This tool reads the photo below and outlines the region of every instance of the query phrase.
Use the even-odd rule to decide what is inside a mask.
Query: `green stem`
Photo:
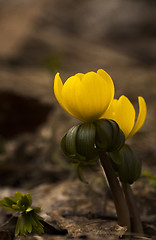
[[[127,226],[129,232],[130,230],[130,221],[128,208],[127,206],[123,192],[115,173],[109,158],[108,157],[105,152],[99,152],[99,153],[101,164],[105,172],[111,190],[115,205],[118,219],[118,224],[121,226]]]
[[[122,183],[123,188],[125,196],[129,210],[130,216],[131,217],[132,231],[134,232],[143,234],[143,229],[142,225],[138,211],[135,201],[134,197],[133,192],[130,185],[127,183]]]

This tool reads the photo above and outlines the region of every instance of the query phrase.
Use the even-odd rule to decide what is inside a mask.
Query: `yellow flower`
[[[101,116],[107,109],[111,103],[114,97],[114,85],[112,79],[104,70],[100,69],[96,72],[98,73],[93,72],[89,72],[85,74],[79,73],[75,75],[68,78],[64,84],[62,82],[58,72],[56,75],[54,81],[54,92],[57,99],[60,105],[70,114],[76,118],[84,122],[88,122],[93,121],[100,118]]]
[[[111,119],[117,122],[121,130],[124,132],[125,136],[126,139],[132,136],[141,128],[144,123],[146,117],[147,111],[146,103],[143,97],[138,97],[139,107],[139,112],[138,117],[136,123],[135,122],[135,110],[132,104],[126,96],[122,95],[118,100],[116,99],[113,100],[112,103],[105,113],[100,117],[103,118]]]

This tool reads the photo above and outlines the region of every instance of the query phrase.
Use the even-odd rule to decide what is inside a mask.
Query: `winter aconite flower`
[[[132,104],[126,96],[122,95],[118,100],[116,99],[113,100],[110,106],[107,110],[102,116],[101,118],[104,118],[111,119],[117,122],[122,131],[124,132],[125,136],[126,139],[132,136],[141,128],[144,123],[146,117],[147,111],[146,103],[143,97],[138,96],[139,108],[139,112],[138,117],[136,123],[135,122],[135,117],[136,113],[134,108]]]
[[[57,99],[60,105],[70,114],[76,118],[84,122],[90,122],[100,118],[107,109],[111,103],[114,97],[114,85],[112,79],[104,70],[100,69],[96,72],[92,72],[92,71],[85,74],[79,73],[75,75],[68,78],[64,84],[63,84],[58,72],[56,75],[54,82],[54,92]]]
[[[145,101],[142,97],[138,97],[139,107],[138,117],[135,124],[135,118],[136,112],[132,104],[127,97],[123,95],[118,99],[114,99],[114,85],[112,79],[104,70],[101,69],[96,72],[89,72],[85,74],[80,73],[68,78],[64,84],[63,84],[58,72],[56,75],[54,82],[54,92],[57,99],[61,106],[70,114],[83,122],[69,129],[62,139],[61,144],[62,149],[65,155],[70,162],[76,169],[80,180],[86,183],[85,179],[83,178],[82,169],[85,167],[89,167],[92,169],[96,164],[99,157],[101,165],[104,171],[110,187],[114,201],[118,218],[118,224],[127,228],[130,232],[132,224],[132,230],[137,233],[143,233],[142,226],[138,215],[130,185],[139,178],[141,171],[141,164],[129,146],[125,144],[125,140],[136,133],[142,126],[146,118],[147,110]]]

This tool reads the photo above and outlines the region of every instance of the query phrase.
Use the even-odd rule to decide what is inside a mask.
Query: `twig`
[[[0,226],[0,230],[2,228],[9,223],[10,223],[10,221],[14,218],[16,217],[12,215],[9,219],[2,224]]]

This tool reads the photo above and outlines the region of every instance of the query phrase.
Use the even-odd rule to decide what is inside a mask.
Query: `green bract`
[[[120,129],[118,125],[115,121],[106,119],[99,119],[92,123],[85,123],[72,127],[63,138],[61,144],[63,151],[68,158],[74,163],[78,162],[82,165],[90,165],[90,163],[94,160],[96,161],[98,158],[98,151],[110,152],[117,151],[121,149],[125,142],[125,139],[124,134]]]
[[[121,182],[127,183],[131,184],[139,178],[141,173],[141,163],[136,156],[130,147],[126,144],[125,144],[121,150],[119,152],[120,159],[121,159],[120,163],[115,166],[115,168],[117,171]]]
[[[69,160],[72,164],[73,166],[77,168],[77,173],[80,180],[86,183],[87,183],[84,179],[82,175],[82,167],[90,166],[89,167],[95,166],[98,158],[98,153],[95,144],[95,139],[96,131],[95,127],[93,123],[85,123],[72,127],[63,138],[61,142],[61,146],[64,153]]]
[[[96,165],[96,163],[99,157],[98,152],[102,151],[106,152],[117,151],[124,145],[125,140],[124,133],[120,129],[117,123],[112,120],[104,119],[99,119],[92,123],[85,123],[72,127],[63,138],[61,142],[61,146],[64,153],[69,160],[77,169],[78,176],[82,180],[81,168],[85,166],[92,166]]]
[[[96,131],[95,127],[93,123],[85,123],[72,127],[63,138],[61,143],[62,149],[64,153],[71,161],[73,163],[81,164],[83,166],[90,165],[94,164],[92,163],[97,160],[98,156],[98,154],[95,145],[95,137]]]
[[[120,129],[118,125],[115,121],[107,119],[99,119],[94,122],[96,127],[96,146],[99,150],[107,152],[111,152],[119,150],[124,144],[125,142],[125,138],[124,134]]]
[[[77,135],[76,142],[77,150],[80,155],[84,156],[89,160],[94,159],[98,157],[97,151],[95,147],[95,138],[96,130],[94,124],[90,123],[83,123],[85,124],[81,124],[78,130]]]

